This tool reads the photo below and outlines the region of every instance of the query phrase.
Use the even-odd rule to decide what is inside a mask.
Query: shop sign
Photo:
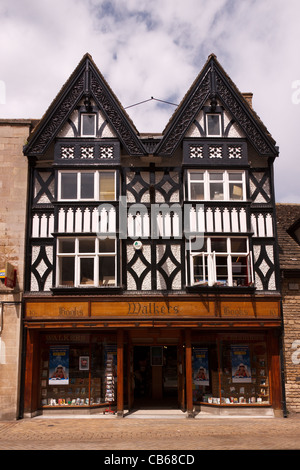
[[[254,318],[279,318],[279,302],[273,301],[268,302],[234,301],[230,302],[200,301],[143,301],[102,301],[82,302],[28,302],[26,305],[26,318],[38,319],[36,318],[78,319],[89,317],[108,318],[114,317],[141,318],[179,318],[183,317],[196,318]]]
[[[4,282],[5,286],[10,288],[14,288],[16,284],[16,276],[17,272],[13,265],[11,263],[7,262],[5,263],[5,267],[4,269],[0,269],[0,279],[4,279]]]
[[[70,319],[88,317],[88,302],[84,302],[80,303],[72,302],[60,303],[62,302],[28,302],[26,305],[26,318],[51,318]]]

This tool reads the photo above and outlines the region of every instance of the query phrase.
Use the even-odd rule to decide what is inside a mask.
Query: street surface
[[[194,451],[205,450],[300,450],[300,417],[280,418],[208,418],[204,419],[172,418],[163,417],[159,419],[147,418],[128,419],[111,416],[100,418],[75,416],[66,418],[41,417],[14,421],[0,421],[0,450],[100,450],[104,451],[137,450]],[[113,453],[106,452],[110,457]]]

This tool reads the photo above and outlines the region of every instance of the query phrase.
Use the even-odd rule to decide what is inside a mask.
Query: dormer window
[[[81,116],[81,136],[88,137],[95,137],[96,135],[96,114],[92,113],[82,113]]]
[[[209,113],[207,114],[206,115],[206,134],[207,136],[216,137],[220,137],[221,135],[221,115],[216,113]]]

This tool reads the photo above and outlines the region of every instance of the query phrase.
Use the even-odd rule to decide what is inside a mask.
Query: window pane
[[[108,238],[104,240],[99,240],[99,253],[114,253],[115,251],[115,240],[113,239],[108,239]]]
[[[242,200],[243,198],[243,185],[238,183],[230,183],[229,186],[229,194],[230,200]]]
[[[190,187],[191,189],[191,199],[194,200],[204,200],[204,183],[191,183]]]
[[[214,135],[219,136],[220,134],[220,115],[216,114],[208,114],[207,117],[207,134],[210,135]]]
[[[82,135],[89,136],[94,136],[95,134],[95,124],[96,118],[94,114],[84,114],[81,116],[82,122]]]
[[[231,241],[231,252],[234,253],[247,253],[247,242],[246,238],[232,238]]]
[[[204,173],[202,172],[193,172],[191,173],[190,174],[190,180],[197,181],[201,180],[201,182],[204,178]]]
[[[211,172],[210,174],[209,172],[209,177],[210,181],[223,181],[223,173],[217,172]]]
[[[60,258],[60,285],[67,286],[74,286],[74,267],[75,257],[71,256],[73,257],[66,257]]]
[[[77,199],[77,173],[61,173],[61,198],[64,199]]]
[[[100,189],[99,194],[99,200],[115,200],[115,172],[101,172],[99,176],[100,176],[99,189]]]
[[[200,256],[194,256],[193,259],[194,281],[193,279],[193,283],[202,282],[206,280],[207,260],[207,256],[198,255]],[[203,258],[204,260],[204,266],[203,263]]]
[[[237,172],[231,173],[231,172],[227,175],[229,176],[229,180],[232,181],[242,181],[242,175],[243,177],[242,173],[235,173]]]
[[[81,173],[81,198],[84,199],[93,199],[94,197],[94,173]]]
[[[80,284],[83,285],[94,285],[94,259],[92,258],[80,258]]]
[[[63,239],[59,240],[59,253],[74,253],[75,251],[75,239]]]
[[[79,252],[82,253],[94,253],[95,251],[95,240],[93,239],[79,239]]]
[[[227,239],[225,238],[212,238],[211,241],[211,251],[226,253],[227,251]]]
[[[99,285],[115,285],[115,257],[113,256],[103,256],[99,258]]]
[[[248,273],[247,262],[247,257],[245,256],[239,256],[237,257],[232,257],[232,271],[233,285],[236,286],[245,286],[249,285]]]
[[[223,183],[210,183],[210,200],[223,200],[224,198],[224,196]]]
[[[217,281],[227,283],[228,277],[227,260],[227,256],[216,256],[216,275]]]

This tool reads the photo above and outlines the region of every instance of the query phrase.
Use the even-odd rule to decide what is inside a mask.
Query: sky
[[[275,187],[276,201],[284,203],[300,203],[300,150],[299,146],[300,119],[300,0],[60,0],[0,0],[0,118],[41,118],[84,54],[88,52],[130,116],[139,132],[162,132],[179,103],[204,65],[209,55],[213,53],[241,92],[253,92],[253,107],[276,141],[281,154],[275,163]],[[138,106],[128,107],[142,101],[148,101]],[[165,104],[158,100],[166,101],[174,104]]]

